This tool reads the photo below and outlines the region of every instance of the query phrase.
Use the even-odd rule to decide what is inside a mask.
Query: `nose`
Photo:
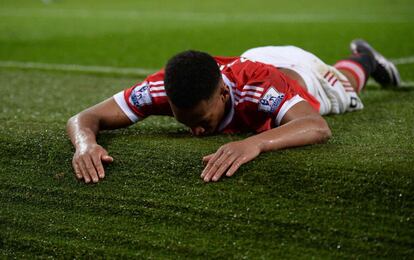
[[[196,136],[199,136],[205,133],[205,129],[202,127],[193,127],[192,129],[191,127],[192,134]]]

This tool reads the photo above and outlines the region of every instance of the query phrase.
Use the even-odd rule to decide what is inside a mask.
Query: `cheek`
[[[215,118],[214,119],[215,127],[217,127],[223,119],[225,110],[224,104],[220,104],[215,114]]]

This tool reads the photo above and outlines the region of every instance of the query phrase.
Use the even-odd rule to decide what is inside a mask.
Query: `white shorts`
[[[343,113],[349,111],[359,110],[363,108],[363,104],[355,91],[354,91],[346,77],[334,67],[327,65],[314,55],[295,46],[270,46],[266,47],[260,47],[247,50],[241,56],[252,60],[272,65],[278,68],[283,68],[292,70],[299,74],[305,83],[309,93],[319,101],[320,105],[320,114],[322,115]]]

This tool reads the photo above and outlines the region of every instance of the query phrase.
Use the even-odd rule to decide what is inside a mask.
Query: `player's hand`
[[[214,153],[203,157],[203,162],[206,166],[201,175],[201,177],[205,182],[214,181],[218,181],[225,172],[227,177],[233,176],[233,174],[237,171],[241,165],[246,163],[252,160],[258,156],[261,152],[259,144],[252,139],[245,139],[245,140],[233,142],[228,143],[222,146]]]
[[[103,165],[103,162],[108,163],[113,162],[113,157],[109,156],[106,150],[101,146],[97,144],[93,144],[77,149],[73,157],[72,164],[75,171],[76,178],[80,180],[84,180],[86,184],[91,182],[96,183],[101,179],[105,177],[105,173]]]

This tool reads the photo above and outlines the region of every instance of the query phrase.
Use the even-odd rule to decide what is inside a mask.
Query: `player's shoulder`
[[[126,91],[127,97],[128,95],[129,102],[137,108],[142,108],[146,106],[151,106],[158,103],[164,103],[168,101],[164,86],[164,70],[160,70],[148,76],[147,76],[145,80],[135,85],[131,88]]]
[[[262,64],[262,63],[254,61],[244,57],[233,57],[232,59],[228,59],[226,65],[229,67],[242,66],[257,65]]]
[[[159,82],[160,81],[164,82],[165,72],[165,71],[166,70],[162,69],[157,71],[156,72],[151,74],[146,77],[144,81],[151,82],[155,82],[155,81]]]
[[[222,71],[226,73],[232,74],[242,78],[246,80],[259,78],[262,77],[267,77],[272,74],[278,74],[277,68],[271,65],[252,60],[244,57],[239,57],[239,58],[228,64]]]
[[[231,57],[217,56],[212,57],[214,58],[217,63],[218,67],[219,67],[220,71],[224,71],[225,70],[230,66],[236,62],[240,58],[238,57]]]

